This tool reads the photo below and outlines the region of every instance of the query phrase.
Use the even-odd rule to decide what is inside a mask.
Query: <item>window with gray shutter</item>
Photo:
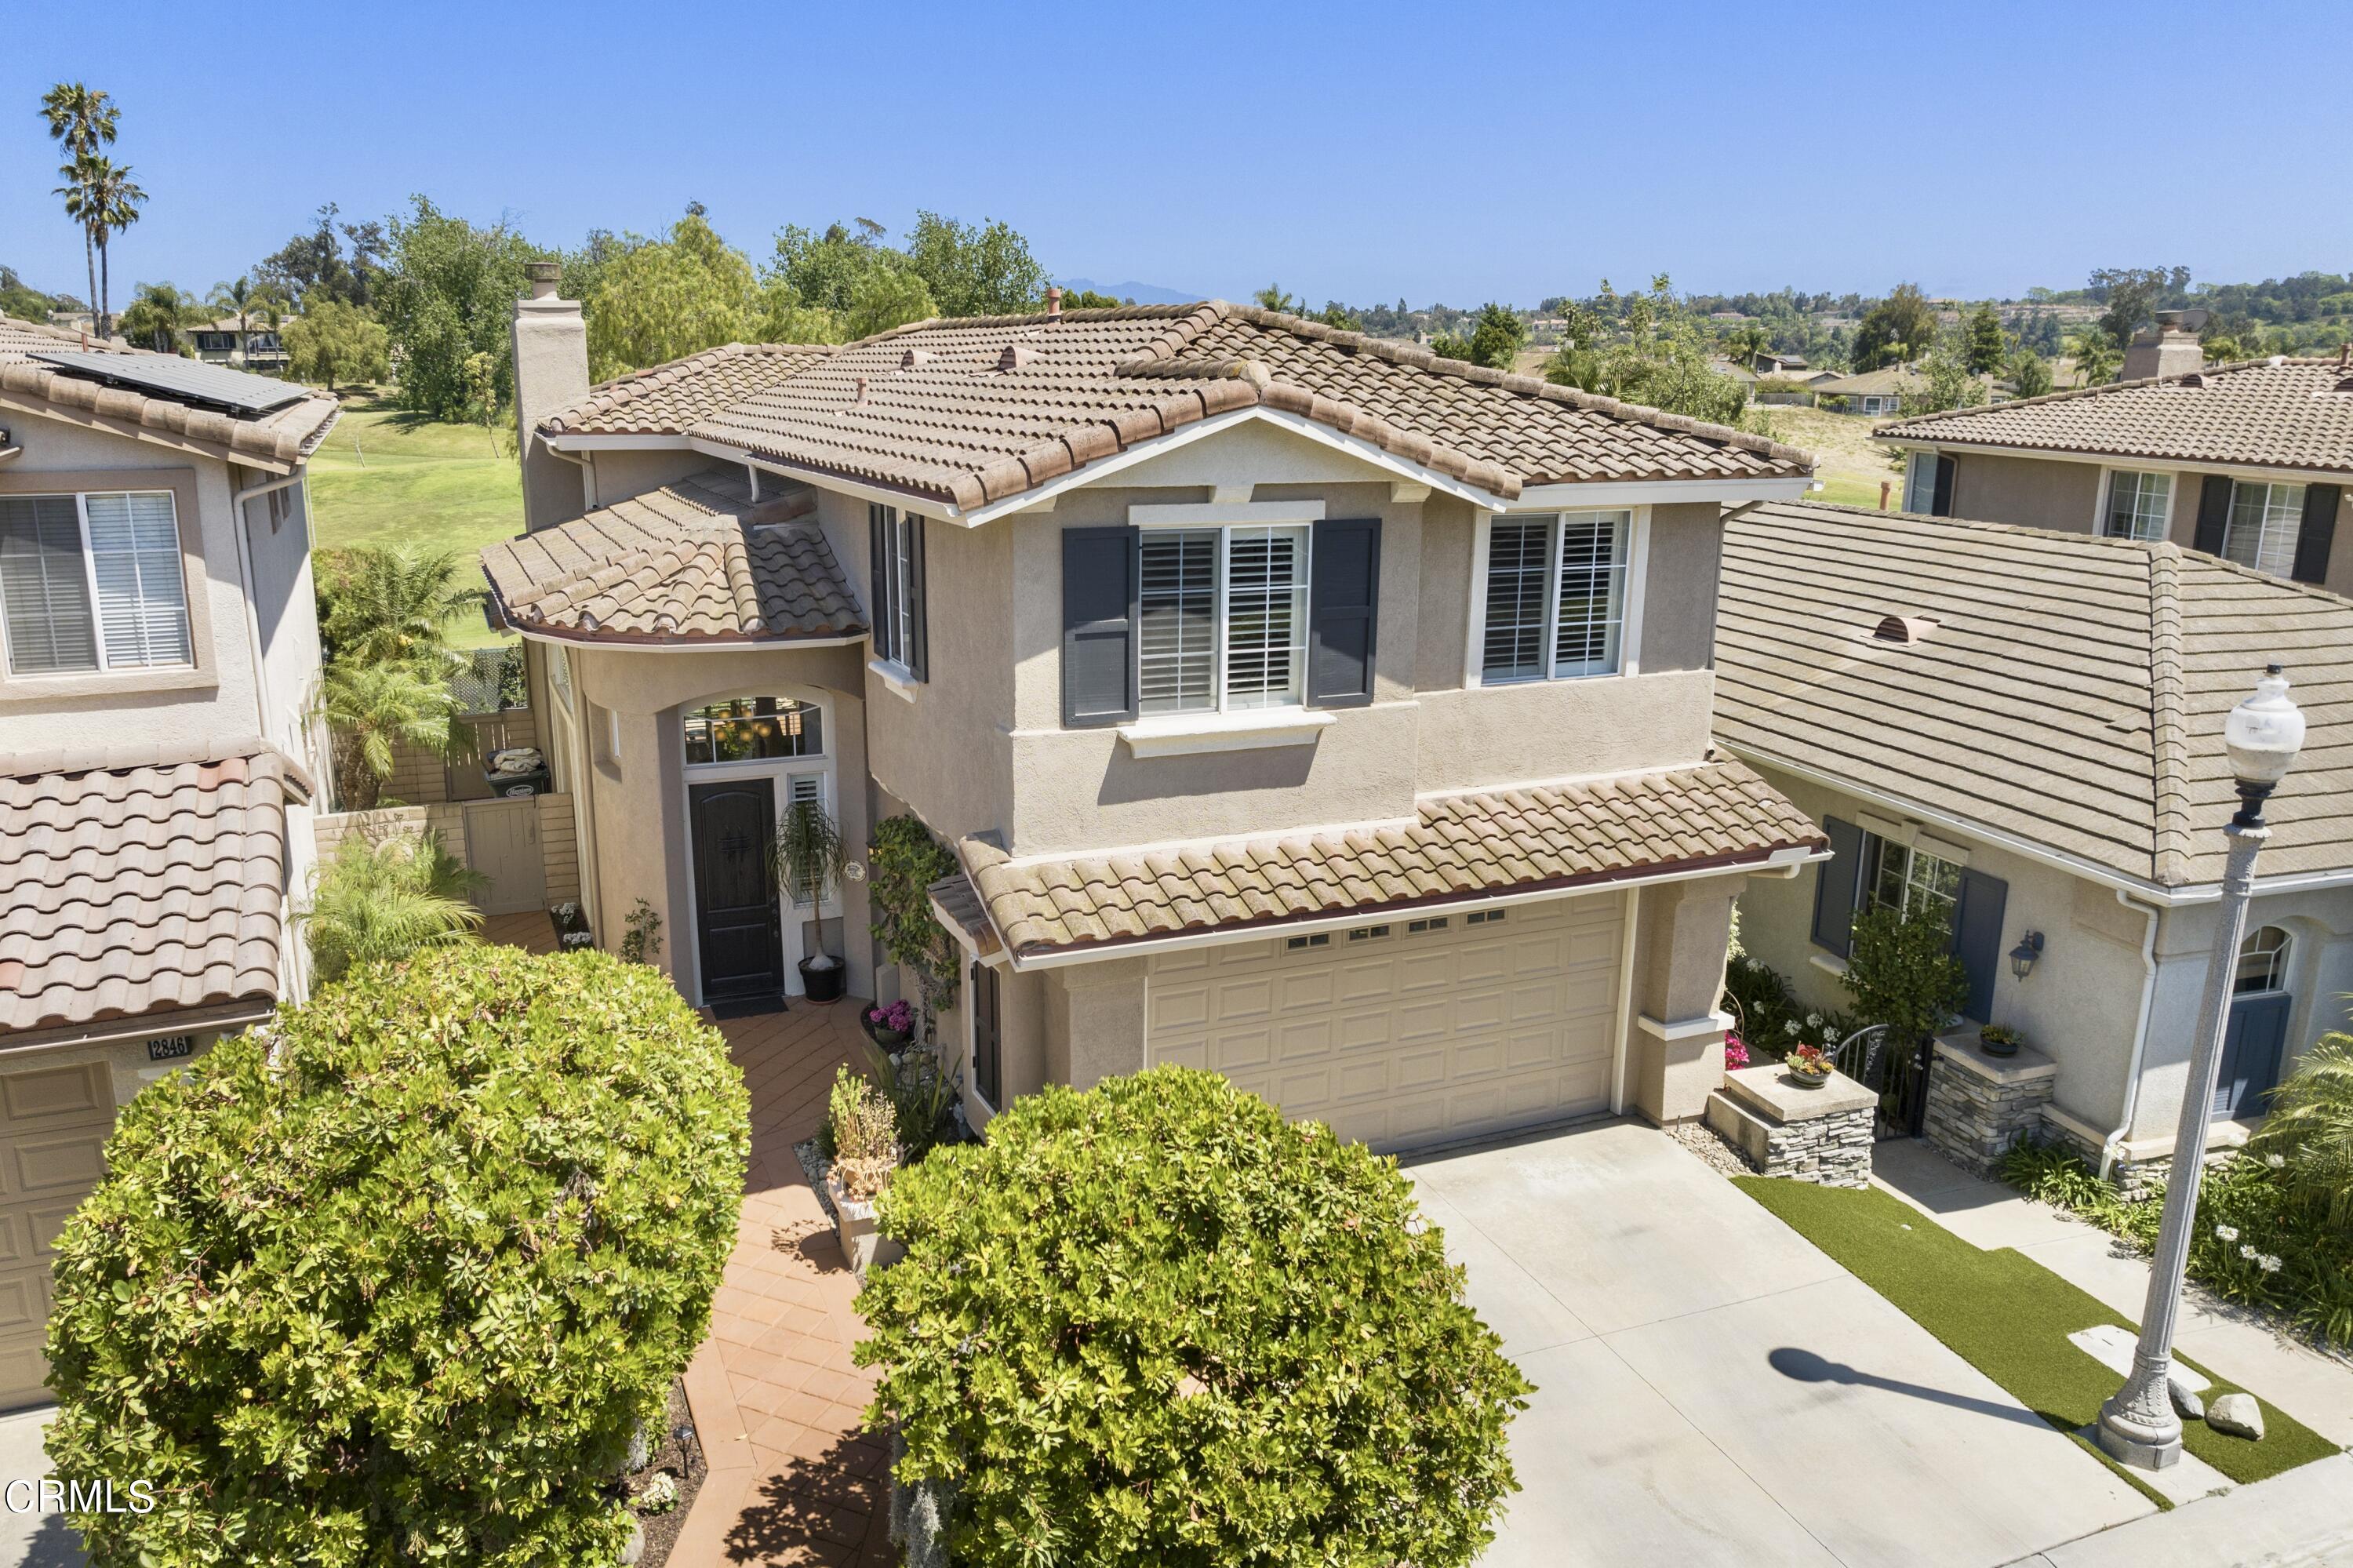
[[[5,628],[10,673],[22,675],[95,670],[100,666],[77,498],[69,496],[0,497],[0,628]]]
[[[1960,893],[1955,911],[1952,952],[1960,961],[1968,978],[1968,996],[1962,1009],[1965,1017],[1980,1023],[1989,1022],[1996,980],[2005,955],[2002,936],[2007,891],[2005,880],[1966,868],[1960,873]]]
[[[1865,833],[1855,824],[1827,817],[1822,822],[1833,858],[1817,864],[1811,941],[1841,959],[1851,952],[1852,927],[1860,897]]]
[[[1136,718],[1137,529],[1131,526],[1067,528],[1062,535],[1063,611],[1062,669],[1064,725],[1072,727],[1104,726]]]
[[[1321,707],[1367,705],[1373,699],[1380,535],[1379,519],[1319,521],[1312,530],[1308,702]]]

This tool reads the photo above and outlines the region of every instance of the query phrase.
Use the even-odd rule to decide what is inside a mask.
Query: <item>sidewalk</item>
[[[2140,1321],[2149,1281],[2149,1266],[2107,1233],[2052,1207],[2030,1202],[2005,1184],[1973,1177],[1948,1162],[1925,1141],[1903,1140],[1877,1144],[1873,1158],[1873,1180],[1980,1249],[2015,1248],[2099,1299],[2131,1322]],[[2176,1337],[2176,1350],[2233,1383],[2251,1389],[2340,1446],[2353,1446],[2353,1362],[2276,1333],[2263,1316],[2210,1297],[2193,1287],[2186,1295]],[[2353,1492],[2348,1492],[2340,1510],[2353,1522]],[[2263,1484],[2265,1489],[2289,1480],[2301,1470]],[[2331,1469],[2332,1464],[2305,1467],[2306,1470]]]
[[[2010,1568],[2346,1568],[2353,1563],[2353,1456],[2342,1455],[2308,1465],[2261,1482],[2110,1529],[2017,1561]]]

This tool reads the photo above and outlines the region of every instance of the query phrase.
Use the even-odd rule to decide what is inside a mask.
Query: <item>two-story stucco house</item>
[[[933,895],[970,957],[965,992],[944,1021],[977,1122],[1018,1094],[1174,1061],[1205,1065],[1386,1149],[1625,1107],[1658,1120],[1695,1117],[1722,1075],[1717,994],[1732,899],[1750,875],[1789,875],[1823,848],[1820,831],[1710,742],[1713,612],[1725,507],[1805,490],[1810,459],[1774,442],[1221,302],[922,323],[844,347],[725,347],[590,389],[577,306],[556,298],[550,269],[515,320],[528,534],[484,553],[498,609],[523,635],[557,787],[575,793],[584,891],[598,941],[612,942],[638,898],[666,920],[663,959],[690,1001],[798,992],[795,961],[817,944],[848,959],[853,991],[877,984],[860,879],[823,910],[779,907],[764,848],[790,800],[824,802],[855,847],[884,815],[916,815],[965,868]]]
[[[303,387],[142,351],[90,347],[79,335],[0,317],[0,1409],[40,1397],[52,1239],[101,1171],[100,1150],[119,1107],[148,1081],[305,989],[301,945],[289,929],[290,895],[301,888],[311,858],[309,800],[318,764],[311,714],[320,661],[302,481],[307,459],[335,418],[336,403]]]

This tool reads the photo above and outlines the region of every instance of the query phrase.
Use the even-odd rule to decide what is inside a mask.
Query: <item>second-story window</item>
[[[2294,573],[2304,517],[2306,487],[2302,484],[2241,482],[2232,484],[2229,514],[2221,554],[2229,560],[2274,575],[2288,576]]]
[[[1293,706],[1302,702],[1307,636],[1308,530],[1303,526],[1237,526],[1201,529],[1148,528],[1139,538],[1139,707],[1144,715]]]
[[[2165,473],[2117,471],[2110,475],[2108,500],[2102,528],[2105,536],[2158,542],[2167,536],[2172,501],[2172,475]]]
[[[1621,664],[1630,514],[1623,511],[1572,513],[1546,518],[1498,520],[1490,528],[1482,670],[1483,683],[1497,683],[1615,673]]]
[[[871,640],[875,656],[919,681],[927,679],[927,637],[923,518],[877,503],[870,506]]]
[[[41,675],[190,664],[193,655],[174,495],[167,491],[0,497],[0,633],[5,633],[9,674]]]

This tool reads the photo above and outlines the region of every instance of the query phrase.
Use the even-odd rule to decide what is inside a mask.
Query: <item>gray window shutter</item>
[[[2306,489],[2298,540],[2291,575],[2297,581],[2317,585],[2326,581],[2341,488],[2332,484],[2309,484]]]
[[[894,659],[899,652],[891,646],[891,630],[894,624],[889,595],[888,517],[891,509],[878,503],[870,503],[870,593],[871,639],[875,655],[885,660]]]
[[[1931,515],[1945,517],[1953,516],[1953,495],[1957,474],[1957,460],[1948,454],[1937,454],[1931,508]]]
[[[2193,540],[2194,549],[2219,556],[2223,551],[2232,497],[2232,481],[2223,475],[2209,474],[2203,480]]]
[[[1381,524],[1378,519],[1322,521],[1313,525],[1306,702],[1321,707],[1366,706],[1373,700]]]
[[[1063,721],[1067,727],[1100,726],[1136,718],[1137,530],[1132,526],[1067,528],[1062,535],[1063,606],[1062,673]]]
[[[902,652],[902,662],[919,682],[928,680],[927,592],[925,570],[925,518],[913,514],[907,519],[910,556],[908,577],[910,649]]]
[[[1824,818],[1823,825],[1833,858],[1818,863],[1811,941],[1843,959],[1849,955],[1860,886],[1864,835],[1858,826],[1834,818]]]
[[[1968,998],[1963,1007],[1964,1016],[1981,1023],[1989,1022],[1998,969],[2005,958],[2002,938],[2007,887],[2005,880],[1964,868],[1955,922],[1953,954],[1960,960],[1968,978]]]

